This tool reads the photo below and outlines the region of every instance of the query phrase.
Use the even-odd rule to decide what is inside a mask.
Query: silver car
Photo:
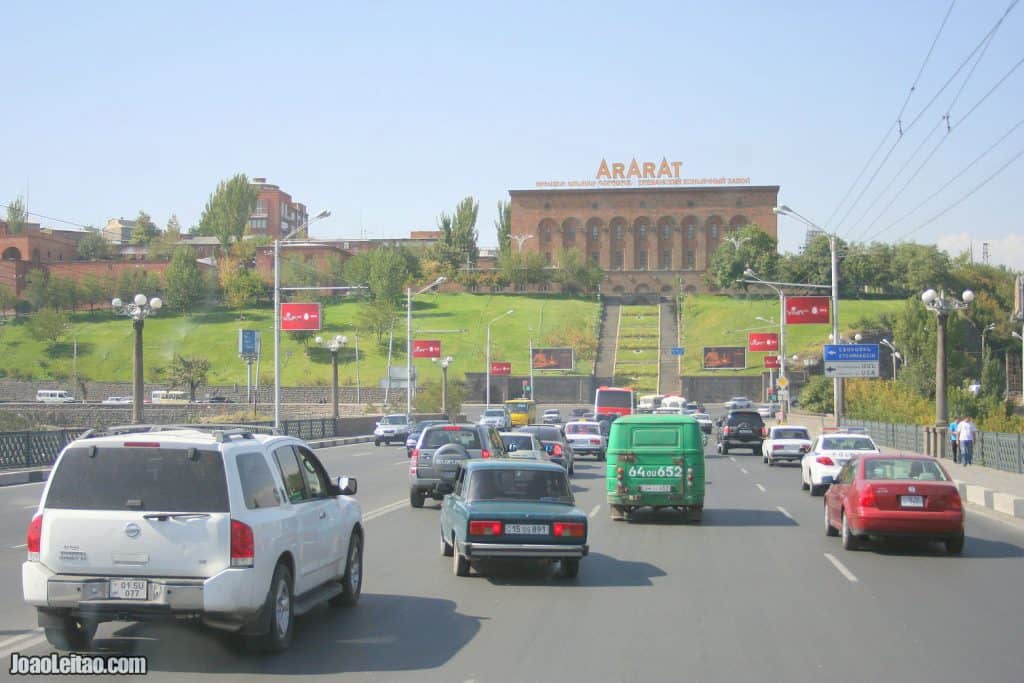
[[[472,424],[446,424],[427,427],[421,434],[416,447],[411,453],[409,467],[410,503],[413,508],[421,508],[427,496],[439,501],[451,491],[459,465],[469,459],[502,457],[506,455],[505,447],[496,429],[490,425]]]
[[[497,408],[486,408],[478,421],[479,424],[492,426],[499,430],[506,430],[511,429],[511,418],[507,410],[502,407]]]

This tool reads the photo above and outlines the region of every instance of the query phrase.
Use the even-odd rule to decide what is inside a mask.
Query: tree
[[[29,272],[26,277],[26,285],[22,293],[23,298],[35,309],[40,309],[48,305],[51,300],[51,293],[49,289],[49,275],[45,270],[34,269]]]
[[[542,253],[533,251],[515,252],[511,251],[499,257],[498,264],[499,273],[502,279],[520,289],[547,281],[550,274],[547,268],[547,263]]]
[[[392,300],[377,300],[363,304],[356,315],[356,327],[361,333],[374,335],[379,346],[383,345],[399,318],[399,310]]]
[[[166,296],[168,305],[173,309],[185,313],[191,313],[196,304],[202,301],[205,294],[205,282],[201,275],[197,265],[194,251],[188,247],[178,247],[174,251],[164,276],[166,284]]]
[[[54,308],[47,307],[39,310],[31,316],[28,322],[28,330],[33,337],[46,342],[51,350],[63,337],[66,332],[69,321],[67,314]]]
[[[16,235],[22,233],[25,224],[27,220],[27,213],[24,201],[22,197],[18,195],[7,207],[7,226],[9,234]]]
[[[833,413],[833,380],[823,375],[815,375],[809,380],[800,392],[800,406],[802,410],[818,413]]]
[[[604,278],[604,274],[599,265],[585,258],[580,250],[576,249],[560,250],[557,261],[558,265],[553,277],[554,281],[560,284],[564,292],[574,295],[595,290]]]
[[[158,296],[163,290],[161,279],[159,275],[141,268],[137,268],[123,271],[117,281],[117,288],[120,298],[129,302],[135,295],[141,293],[149,297]]]
[[[477,232],[475,227],[480,204],[471,197],[466,197],[457,206],[453,215],[442,213],[438,219],[438,227],[441,234],[438,242],[429,250],[428,255],[432,260],[438,261],[449,275],[453,275],[462,267],[475,266],[479,253],[477,245]]]
[[[778,259],[778,255],[775,239],[755,225],[746,225],[725,238],[713,253],[705,280],[709,285],[722,289],[737,287],[737,280],[742,279],[747,268],[753,269],[759,277],[768,280],[775,278]]]
[[[219,237],[222,249],[228,249],[231,243],[241,239],[247,224],[256,206],[258,195],[258,189],[250,183],[246,175],[240,173],[225,181],[221,181],[211,195],[201,216],[198,228],[199,234]]]
[[[6,318],[7,311],[13,309],[17,300],[17,298],[11,288],[5,285],[0,285],[0,315]]]
[[[84,237],[79,241],[77,250],[79,257],[86,260],[97,260],[108,259],[111,255],[111,244],[98,230],[90,229]]]
[[[263,295],[265,285],[257,273],[246,269],[222,267],[220,275],[220,283],[223,293],[225,303],[229,308],[237,310],[251,306]]]
[[[113,297],[112,292],[116,290],[112,283],[101,278],[95,275],[87,275],[80,281],[79,286],[83,302],[88,303],[92,309],[97,302],[106,302]]]
[[[148,254],[149,258],[155,260],[169,260],[179,246],[182,238],[180,224],[176,215],[172,215],[168,222],[166,230],[158,235],[149,245]]]
[[[174,234],[180,237],[181,233],[181,225],[179,220],[176,214],[172,214],[168,221],[165,232],[170,234]]]
[[[150,244],[160,231],[146,212],[140,210],[135,220],[135,224],[133,228],[130,241],[132,245],[146,246]]]
[[[391,247],[383,247],[371,251],[370,266],[367,283],[373,298],[379,301],[395,301],[401,293],[405,284],[410,278],[409,262],[403,249]]]
[[[206,383],[211,364],[208,359],[197,357],[186,358],[176,353],[171,363],[160,372],[161,377],[173,388],[182,387],[188,389],[190,401],[195,401],[195,392],[198,387]]]
[[[508,254],[511,250],[511,223],[510,202],[502,201],[497,202],[498,216],[495,220],[495,225],[499,248],[499,255]]]

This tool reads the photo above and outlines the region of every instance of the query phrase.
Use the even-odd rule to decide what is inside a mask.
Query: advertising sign
[[[440,358],[441,354],[441,344],[440,340],[413,340],[412,345],[412,354],[414,358]]]
[[[766,355],[764,358],[764,367],[768,369],[777,369],[780,367],[779,358],[778,356],[770,355]]]
[[[716,346],[714,347],[704,347],[703,352],[703,368],[707,370],[724,369],[746,369],[746,349],[743,347],[724,347]]]
[[[532,356],[531,360],[533,369],[542,370],[572,370],[574,367],[574,354],[572,348],[534,348],[532,351]]]
[[[248,330],[240,329],[238,340],[238,353],[242,356],[255,356],[259,355],[260,349],[260,338],[258,330]]]
[[[497,375],[511,375],[511,362],[505,362],[491,361],[490,373],[492,376]]]
[[[779,337],[777,333],[748,333],[748,349],[752,352],[756,352],[777,351],[779,347]]]
[[[321,309],[320,303],[281,303],[280,329],[287,331],[320,331],[322,322]]]
[[[826,296],[793,296],[785,298],[785,324],[826,324],[830,322],[830,298]]]

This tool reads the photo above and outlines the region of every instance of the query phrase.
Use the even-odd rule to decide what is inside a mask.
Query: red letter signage
[[[774,351],[778,350],[778,333],[748,333],[748,349],[752,352],[757,352]]]
[[[491,361],[490,374],[493,375],[511,375],[511,362],[503,362]]]
[[[825,296],[792,296],[785,299],[786,324],[826,324],[830,322],[830,298]]]
[[[287,331],[321,331],[321,309],[319,303],[282,303],[280,314],[280,329]]]
[[[414,340],[412,344],[412,354],[414,358],[440,358],[441,354],[441,342],[438,340]]]

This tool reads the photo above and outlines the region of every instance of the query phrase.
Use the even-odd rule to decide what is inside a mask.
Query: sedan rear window
[[[445,427],[427,429],[423,438],[422,448],[433,449],[452,443],[460,445],[467,449],[481,449],[481,445],[476,431],[472,429],[465,429]]]
[[[572,503],[573,499],[567,478],[563,472],[546,470],[487,469],[474,471],[470,477],[468,500],[474,501],[485,500],[527,500],[549,502]]]
[[[908,459],[870,459],[865,462],[865,479],[872,480],[904,480],[927,481],[948,481],[947,477],[941,468],[934,462],[930,460]]]
[[[386,416],[381,419],[380,424],[389,425],[403,425],[407,424],[407,420],[405,416]]]
[[[772,438],[777,439],[800,439],[809,440],[810,438],[808,432],[803,429],[781,428],[775,428],[772,433]]]
[[[600,434],[600,427],[596,424],[571,424],[566,427],[566,433],[571,434]]]
[[[173,512],[229,512],[229,501],[222,457],[220,452],[192,449],[98,447],[74,447],[65,452],[53,474],[45,504],[46,508],[89,510],[127,510]]]
[[[872,451],[877,449],[874,443],[868,437],[830,437],[822,439],[822,450],[855,451]]]
[[[514,445],[516,450],[521,451],[525,451],[532,450],[533,446],[533,436],[526,434],[520,435],[505,435],[501,436],[501,439],[507,449]]]

